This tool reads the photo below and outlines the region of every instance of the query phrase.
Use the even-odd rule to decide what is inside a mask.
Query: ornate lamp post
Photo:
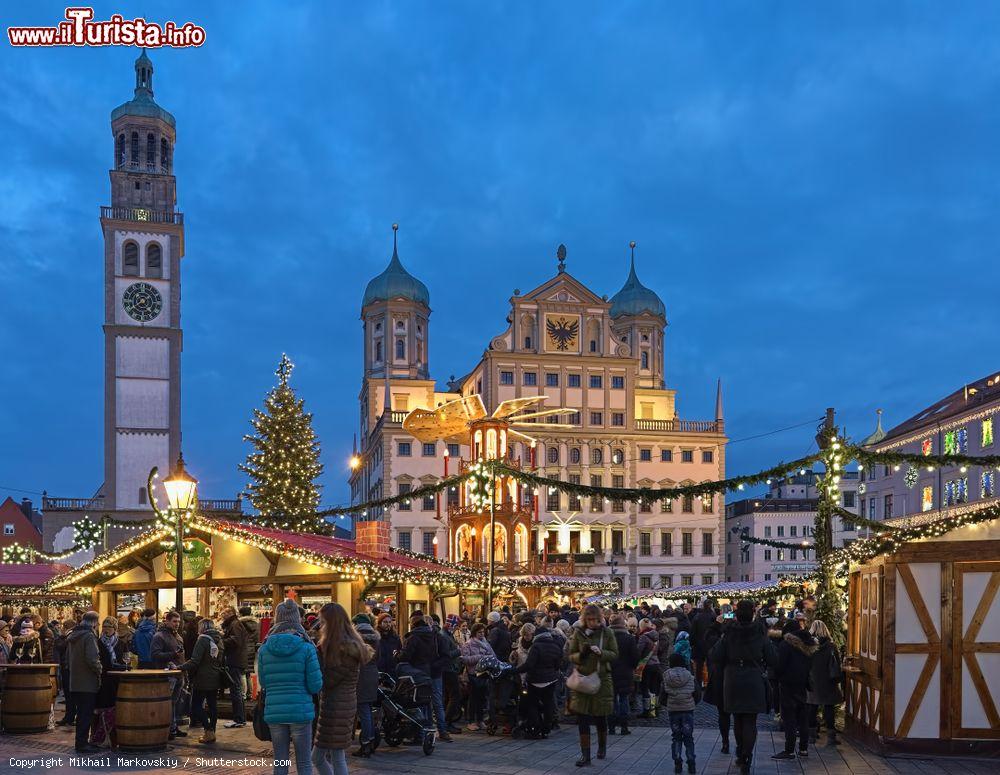
[[[175,468],[163,483],[168,497],[168,508],[174,518],[175,531],[174,544],[176,555],[176,594],[175,607],[178,612],[183,611],[183,557],[184,553],[183,532],[183,517],[195,503],[196,496],[197,480],[186,472],[182,454],[179,454]]]
[[[610,571],[610,579],[613,584],[616,584],[618,560],[612,555],[607,564],[608,564]],[[623,592],[622,587],[619,587],[619,592]]]

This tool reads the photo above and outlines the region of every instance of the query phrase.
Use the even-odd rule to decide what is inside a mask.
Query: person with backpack
[[[216,628],[213,620],[205,618],[198,623],[199,633],[192,651],[192,657],[178,667],[188,674],[192,688],[192,697],[191,701],[192,715],[201,718],[203,732],[198,742],[204,744],[213,743],[217,740],[215,733],[218,715],[217,701],[219,690],[224,685],[222,675],[226,668],[222,654],[223,634]],[[208,713],[203,712],[206,704]]]
[[[693,734],[694,727],[695,691],[695,678],[688,669],[682,656],[678,654],[670,656],[669,667],[663,678],[664,691],[667,699],[666,704],[672,735],[672,757],[674,761],[674,773],[682,773],[682,753],[686,753],[688,772],[693,775],[697,772]]]

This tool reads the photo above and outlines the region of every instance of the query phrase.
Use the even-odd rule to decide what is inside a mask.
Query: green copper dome
[[[136,83],[133,99],[119,106],[112,111],[111,117],[112,121],[124,116],[139,116],[155,118],[163,121],[172,127],[175,127],[175,120],[171,113],[160,107],[153,99],[152,80],[153,66],[144,49],[135,61]]]
[[[637,276],[633,257],[631,263],[629,275],[622,289],[611,298],[611,305],[610,314],[613,319],[623,316],[635,316],[647,312],[665,319],[665,306],[655,292],[642,285]]]
[[[419,280],[406,271],[401,262],[394,243],[394,249],[390,262],[384,271],[369,282],[364,293],[362,308],[376,301],[383,301],[401,298],[419,303],[429,307],[429,293],[427,287]]]

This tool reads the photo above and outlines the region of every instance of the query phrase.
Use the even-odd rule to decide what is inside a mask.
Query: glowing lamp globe
[[[166,491],[169,505],[171,509],[186,511],[193,505],[195,499],[197,480],[186,472],[182,454],[179,454],[176,466],[169,476],[163,480],[163,484]]]

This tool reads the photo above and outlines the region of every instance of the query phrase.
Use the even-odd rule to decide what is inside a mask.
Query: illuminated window
[[[968,502],[968,481],[966,477],[957,479],[949,480],[944,484],[944,497],[945,505],[953,505]]]
[[[921,444],[921,450],[923,455],[928,456],[932,454],[933,448],[932,439],[924,439]]]
[[[993,445],[993,418],[987,418],[981,422],[981,446],[985,448]]]
[[[966,454],[968,451],[968,432],[966,428],[959,428],[956,432],[956,443],[958,454]]]
[[[701,498],[702,509],[702,513],[709,514],[713,513],[713,503],[714,499],[712,495],[706,495]]]
[[[984,471],[981,476],[981,497],[984,498],[994,497],[995,491],[995,471]]]

